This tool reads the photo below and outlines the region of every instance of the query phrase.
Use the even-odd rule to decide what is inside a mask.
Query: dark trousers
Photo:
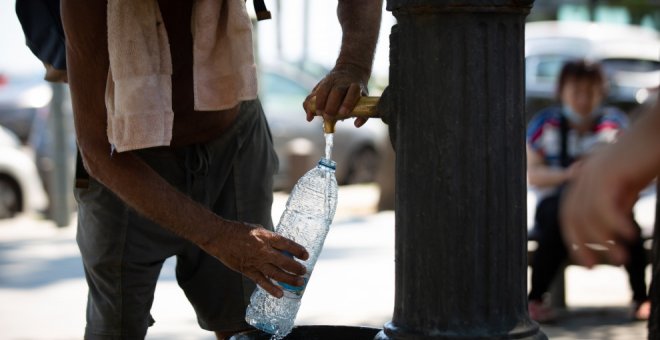
[[[531,288],[529,295],[529,300],[541,301],[543,296],[547,292],[552,281],[565,264],[568,256],[567,250],[562,239],[559,221],[559,195],[554,195],[544,199],[538,204],[535,218],[536,224],[534,232],[538,245],[531,262],[532,271]],[[647,300],[647,296],[645,278],[646,256],[641,236],[633,242],[628,245],[629,261],[625,266],[633,293],[633,301],[640,302]],[[641,235],[640,227],[633,219],[634,224]]]
[[[653,241],[653,251],[652,278],[650,290],[651,304],[651,314],[649,320],[648,327],[649,331],[648,336],[648,340],[660,340],[660,280],[660,219],[656,217],[654,228]],[[656,205],[656,212],[660,211],[660,200],[657,200]],[[660,183],[658,183],[656,192],[660,192]]]

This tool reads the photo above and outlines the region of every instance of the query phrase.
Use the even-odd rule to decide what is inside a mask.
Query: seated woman
[[[532,276],[529,297],[529,311],[531,318],[539,322],[550,322],[556,318],[556,313],[543,299],[552,281],[567,259],[567,251],[562,240],[559,223],[559,199],[565,186],[570,185],[570,181],[580,170],[580,158],[585,157],[601,144],[613,142],[617,136],[628,124],[627,116],[617,108],[602,106],[606,93],[606,81],[599,65],[580,60],[566,63],[560,73],[557,89],[557,94],[561,105],[544,109],[537,113],[529,123],[527,131],[527,167],[529,184],[537,189],[539,197],[535,218],[535,231],[538,236],[538,247],[531,261]],[[626,266],[633,295],[633,318],[641,320],[648,319],[650,311],[645,281],[645,255],[641,237],[629,245],[630,260]]]

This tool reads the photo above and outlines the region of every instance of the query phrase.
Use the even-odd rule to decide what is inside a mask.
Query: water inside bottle
[[[329,160],[331,159],[331,155],[333,146],[333,141],[334,133],[324,133],[325,139],[325,144],[326,142],[325,149],[325,158]]]
[[[279,335],[272,335],[270,339],[271,340],[280,340],[284,339],[284,337]]]

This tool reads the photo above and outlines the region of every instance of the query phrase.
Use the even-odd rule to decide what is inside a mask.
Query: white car
[[[46,209],[49,203],[32,157],[28,153],[24,151],[17,137],[10,131],[0,125],[0,218],[9,218],[20,212],[31,212],[42,211]]]
[[[527,23],[525,29],[526,92],[528,116],[530,116],[540,109],[554,103],[556,98],[556,82],[562,66],[566,61],[574,59],[585,59],[601,63],[609,83],[609,103],[629,111],[651,98],[651,90],[660,86],[660,35],[657,31],[639,26],[586,22],[545,21]]]
[[[295,181],[323,155],[325,148],[325,143],[321,117],[316,117],[313,122],[306,122],[302,103],[322,76],[317,76],[293,66],[281,63],[277,65],[268,65],[264,67],[260,80],[261,99],[272,134],[275,150],[279,159],[279,170],[274,179],[274,189],[279,190],[290,190]],[[378,145],[387,138],[387,126],[379,119],[370,119],[362,128],[354,128],[352,118],[345,121],[337,122],[332,153],[332,159],[337,162],[336,178],[340,185],[373,182],[376,178],[381,155]],[[313,163],[300,166],[292,164],[290,157],[298,154],[308,155]]]

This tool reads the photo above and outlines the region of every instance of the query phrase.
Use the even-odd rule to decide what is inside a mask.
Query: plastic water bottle
[[[305,284],[299,287],[280,282],[274,282],[282,287],[284,293],[281,299],[273,297],[259,286],[252,295],[246,313],[246,321],[253,326],[278,338],[284,337],[292,330],[305,288],[322,248],[336,209],[338,188],[335,173],[335,162],[322,157],[317,166],[309,171],[298,180],[290,195],[284,212],[275,231],[305,247],[309,254],[308,261],[300,261],[306,268],[307,272],[304,278]]]

